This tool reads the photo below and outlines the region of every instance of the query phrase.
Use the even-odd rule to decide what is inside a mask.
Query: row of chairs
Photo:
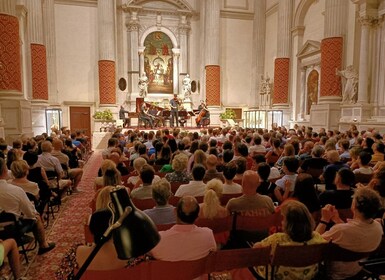
[[[257,279],[275,279],[275,274],[279,266],[294,267],[304,267],[316,264],[324,264],[323,268],[326,269],[325,276],[327,273],[327,269],[329,261],[338,261],[347,262],[360,260],[369,256],[372,252],[357,253],[341,248],[334,244],[330,243],[322,243],[324,244],[302,245],[291,245],[289,246],[277,245],[273,255],[271,252],[271,247],[251,248],[224,250],[216,251],[201,259],[190,261],[165,261],[157,260],[145,261],[134,267],[114,270],[102,271],[96,271],[88,270],[81,279],[86,280],[91,279],[95,280],[130,279],[162,280],[177,279],[193,279],[202,275],[208,274],[209,280],[214,275],[219,272],[229,271],[235,269],[248,268]],[[263,276],[257,275],[253,268],[257,266],[271,267],[269,274],[266,268],[266,274]],[[376,274],[372,274],[372,279],[376,279]],[[369,262],[375,264],[378,260]],[[381,273],[384,269],[377,271]]]

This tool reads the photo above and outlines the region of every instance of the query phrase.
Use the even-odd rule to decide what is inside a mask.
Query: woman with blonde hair
[[[10,180],[10,183],[17,186],[21,187],[25,192],[31,194],[38,200],[39,198],[39,189],[38,184],[27,179],[28,171],[29,171],[29,167],[26,161],[24,160],[16,160],[12,162],[11,166],[11,170],[12,174],[14,177],[14,179]]]
[[[203,203],[200,204],[200,210],[199,217],[202,218],[214,219],[215,218],[222,218],[228,216],[229,214],[228,210],[225,207],[221,206],[220,199],[223,192],[223,184],[221,180],[217,179],[212,179],[207,183]]]
[[[172,168],[175,172],[165,174],[165,177],[170,183],[173,182],[189,183],[192,179],[191,175],[187,174],[187,167],[188,159],[187,155],[181,153],[176,155],[172,161]]]

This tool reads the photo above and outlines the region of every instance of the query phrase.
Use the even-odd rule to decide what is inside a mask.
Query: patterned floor
[[[85,217],[90,213],[90,209],[88,205],[94,195],[93,186],[93,182],[101,163],[102,159],[100,152],[94,152],[84,167],[84,172],[82,180],[79,186],[80,193],[70,195],[62,204],[60,212],[55,215],[55,220],[46,231],[48,241],[57,243],[55,249],[41,256],[37,255],[36,251],[28,253],[30,262],[28,266],[23,259],[23,268],[26,272],[25,276],[30,280],[51,280],[55,279],[55,273],[64,254],[71,245],[75,243],[84,243],[84,234],[83,225]],[[8,265],[2,269],[3,274],[8,275],[7,270]]]

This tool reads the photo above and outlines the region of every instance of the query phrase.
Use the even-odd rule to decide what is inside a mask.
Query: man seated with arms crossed
[[[5,159],[0,158],[0,201],[1,209],[7,212],[14,214],[17,218],[22,223],[23,227],[28,226],[32,230],[35,237],[39,244],[39,248],[38,253],[40,255],[45,253],[51,250],[55,247],[55,243],[50,243],[46,242],[44,226],[40,216],[37,212],[33,205],[29,200],[24,190],[17,186],[7,183],[6,179],[8,176],[8,169],[4,160]]]
[[[205,227],[197,227],[194,223],[198,216],[200,209],[198,202],[193,196],[184,196],[179,201],[176,210],[177,224],[168,230],[159,232],[161,239],[157,246],[151,251],[152,256],[156,259],[168,261],[197,260],[207,256],[212,251],[216,250],[216,244],[212,230]]]

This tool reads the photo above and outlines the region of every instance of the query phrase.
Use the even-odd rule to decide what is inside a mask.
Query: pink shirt
[[[190,260],[196,260],[205,257],[212,251],[216,250],[216,244],[212,230],[205,227],[198,227],[195,225],[189,225],[176,224],[173,227],[166,231],[160,231],[161,240],[158,244],[151,252],[154,258],[161,260],[171,261]]]

